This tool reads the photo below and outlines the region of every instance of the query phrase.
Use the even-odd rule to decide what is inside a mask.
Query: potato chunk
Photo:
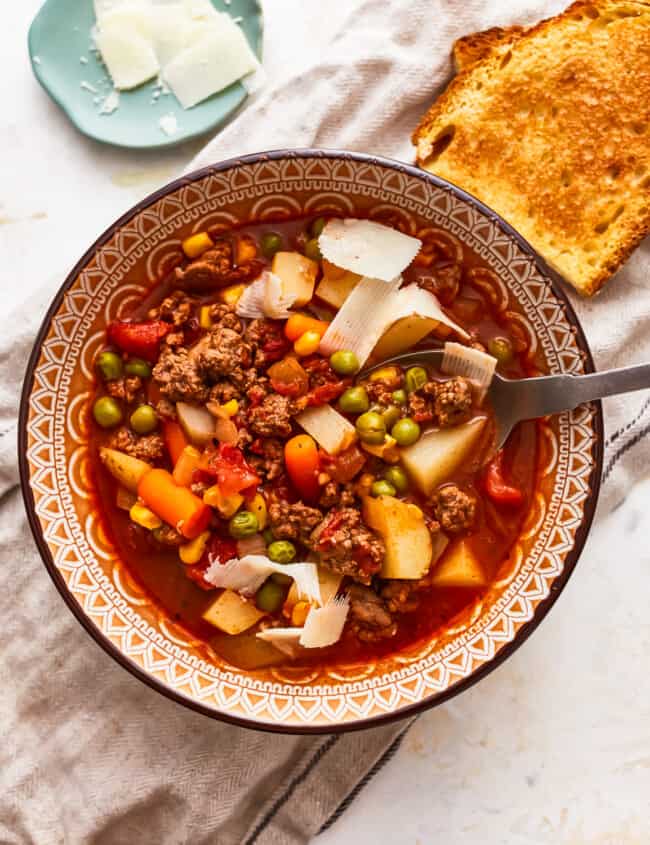
[[[415,505],[404,502],[391,496],[381,496],[377,498],[365,497],[363,504],[363,517],[366,523],[382,537],[386,546],[386,553],[381,572],[382,577],[415,580],[419,579],[428,571],[432,558],[432,540],[421,510]]]
[[[478,589],[486,586],[486,578],[480,563],[465,540],[461,540],[450,547],[449,551],[443,556],[439,565],[435,571],[432,579],[433,587],[446,588],[454,587],[459,588]]]
[[[202,615],[203,619],[212,625],[231,635],[239,634],[255,625],[265,614],[257,608],[253,602],[245,599],[232,590],[226,589],[206,610]]]
[[[153,468],[147,463],[118,450],[102,447],[100,450],[100,459],[108,471],[128,490],[132,492],[137,492],[138,485],[143,476]]]
[[[412,446],[402,449],[401,458],[404,467],[414,483],[423,494],[429,496],[438,485],[446,481],[467,458],[478,442],[483,431],[487,417],[477,417],[461,425],[443,429],[434,429],[427,432]]]
[[[281,279],[283,296],[294,296],[293,306],[304,306],[312,299],[316,279],[319,267],[318,263],[297,252],[286,252],[280,251],[275,254],[272,265],[272,272]]]

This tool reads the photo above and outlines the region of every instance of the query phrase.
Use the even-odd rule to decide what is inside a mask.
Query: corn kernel
[[[148,508],[136,502],[130,509],[129,514],[131,520],[137,524],[149,530],[153,530],[160,527],[162,524],[162,520]]]
[[[399,448],[396,441],[392,436],[387,434],[382,444],[373,444],[361,443],[362,448],[369,453],[381,459],[390,464],[397,463],[400,459],[400,455]]]
[[[293,607],[291,614],[291,621],[294,626],[301,627],[304,625],[311,607],[310,603],[306,601],[298,601]]]
[[[242,235],[237,242],[237,264],[240,265],[250,261],[257,257],[257,246],[253,238],[247,235]]]
[[[203,497],[204,503],[217,509],[223,518],[229,518],[234,515],[244,501],[243,496],[237,493],[229,496],[224,496],[221,491],[218,485],[214,485],[204,492]]]
[[[247,508],[257,516],[259,531],[263,531],[265,529],[267,522],[267,506],[264,498],[260,493],[256,493]]]
[[[221,409],[228,417],[232,417],[238,413],[239,409],[239,404],[236,399],[232,399],[227,402],[221,405]]]
[[[188,258],[196,258],[213,246],[213,242],[207,232],[200,232],[185,239],[182,243],[182,248]]]
[[[205,531],[189,542],[179,547],[179,557],[184,564],[189,565],[198,563],[201,559],[204,553],[210,535],[210,531]]]
[[[218,295],[220,300],[224,303],[232,306],[236,305],[243,293],[246,287],[246,284],[235,284],[221,289]]]
[[[305,331],[294,343],[294,351],[299,357],[311,355],[317,352],[319,348],[321,339],[320,335],[315,331]]]
[[[210,329],[212,326],[212,320],[210,314],[210,305],[205,305],[200,308],[199,317],[199,323],[201,328],[206,329]]]

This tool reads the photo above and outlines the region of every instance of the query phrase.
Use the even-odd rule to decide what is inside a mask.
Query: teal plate
[[[101,101],[112,89],[107,71],[96,53],[91,50],[90,31],[95,21],[92,0],[46,0],[30,26],[28,42],[30,57],[35,76],[44,89],[82,133],[98,141],[126,148],[145,149],[169,147],[199,136],[224,124],[249,96],[243,85],[237,82],[189,110],[184,110],[172,94],[163,94],[155,99],[156,84],[154,80],[131,91],[119,93],[119,107],[111,114],[100,114]],[[232,0],[229,6],[221,0],[211,0],[216,8],[242,20],[240,25],[257,56],[261,59],[263,27],[262,13],[258,0]],[[160,127],[159,120],[167,115],[175,115],[178,127],[174,134],[166,135]]]

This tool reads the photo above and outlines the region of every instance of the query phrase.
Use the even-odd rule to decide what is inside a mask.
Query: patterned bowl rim
[[[548,596],[537,604],[531,619],[519,628],[511,641],[503,645],[495,655],[472,672],[443,691],[395,711],[348,722],[319,725],[284,725],[258,721],[221,712],[180,694],[130,660],[89,618],[69,590],[53,559],[36,512],[27,457],[27,428],[30,398],[39,357],[51,323],[68,290],[96,251],[135,216],[167,195],[212,174],[258,162],[288,158],[303,159],[322,158],[377,165],[417,178],[428,184],[449,192],[460,200],[473,206],[519,246],[535,263],[541,274],[549,280],[552,291],[564,308],[568,321],[575,330],[577,343],[584,355],[584,371],[595,372],[594,362],[585,334],[568,297],[561,287],[565,281],[520,234],[498,214],[472,195],[446,180],[414,166],[386,157],[335,149],[299,148],[274,150],[232,158],[191,172],[165,185],[136,204],[107,228],[80,258],[64,281],[47,311],[35,340],[26,369],[19,409],[18,450],[21,487],[30,528],[45,567],[66,604],[83,627],[104,650],[124,668],[153,689],[180,704],[206,716],[243,727],[277,733],[306,734],[332,734],[365,729],[407,718],[440,704],[472,686],[498,667],[518,649],[543,620],[560,595],[578,562],[592,523],[598,500],[602,477],[604,433],[602,402],[594,402],[593,424],[595,435],[593,450],[593,465],[589,478],[590,495],[586,499],[582,521],[575,534],[574,543],[564,562],[562,572],[554,580]]]

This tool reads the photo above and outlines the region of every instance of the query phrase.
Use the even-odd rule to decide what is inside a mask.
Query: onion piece
[[[189,440],[196,445],[204,446],[215,436],[215,420],[205,407],[201,407],[182,402],[177,402],[176,407],[179,422]]]
[[[319,247],[324,258],[337,266],[364,276],[390,282],[410,264],[420,250],[422,243],[419,239],[406,235],[391,227],[367,220],[334,218],[330,220],[325,226],[319,238]]]
[[[253,319],[267,317],[274,319],[287,319],[290,315],[289,309],[295,298],[292,294],[288,296],[283,293],[282,279],[270,271],[265,271],[246,288],[237,303],[235,312],[240,316]]]
[[[465,346],[457,343],[447,342],[444,347],[443,358],[441,365],[441,371],[446,374],[454,376],[461,376],[472,382],[476,387],[479,401],[482,401],[492,381],[498,360],[490,355],[480,350]]]
[[[390,316],[391,295],[401,286],[402,278],[398,277],[387,283],[375,278],[363,277],[349,295],[321,339],[320,350],[322,354],[330,356],[335,351],[344,349],[355,353],[361,367],[364,364],[386,327],[393,320]]]
[[[223,564],[215,560],[204,574],[204,578],[214,586],[228,588],[245,595],[253,595],[272,573],[286,574],[294,580],[299,597],[321,605],[321,596],[316,564],[304,562],[288,564],[276,564],[263,554],[249,554],[239,558],[234,558]]]
[[[324,450],[331,455],[335,455],[349,446],[356,440],[356,431],[354,426],[336,410],[329,405],[322,405],[309,408],[303,411],[295,417],[295,421],[309,434],[313,437]]]

